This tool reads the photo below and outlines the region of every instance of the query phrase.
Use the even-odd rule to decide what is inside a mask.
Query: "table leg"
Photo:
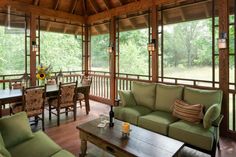
[[[88,115],[90,110],[89,97],[88,93],[86,93],[85,96],[85,101],[86,111],[87,116]]]
[[[86,140],[82,140],[81,138],[81,152],[79,156],[80,157],[85,157],[87,149],[87,141]]]

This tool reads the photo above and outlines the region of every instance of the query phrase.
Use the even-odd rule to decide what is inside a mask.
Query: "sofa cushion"
[[[151,83],[137,82],[133,82],[132,91],[133,94],[136,101],[137,105],[141,105],[149,108],[153,110],[154,110],[155,98],[155,96],[156,84]]]
[[[204,90],[198,89],[187,87],[185,87],[184,92],[184,101],[185,101],[190,104],[203,104],[205,107],[204,111],[206,112],[208,108],[214,104],[219,104],[221,107],[222,97],[222,91],[220,90]],[[219,116],[218,114],[217,118]]]
[[[215,104],[211,106],[207,111],[204,116],[203,120],[203,124],[204,128],[208,128],[211,127],[212,123],[212,122],[216,120],[220,114],[220,112],[219,105],[217,104]]]
[[[0,119],[0,131],[2,135],[6,148],[8,148],[18,144],[29,139],[33,137],[33,134],[30,127],[28,120],[28,118],[25,112],[20,112],[20,113],[10,116],[4,117]]]
[[[136,102],[132,92],[128,90],[126,91],[120,91],[118,92],[120,97],[122,106],[135,106],[136,104]]]
[[[155,109],[157,110],[169,112],[172,112],[172,108],[171,107],[176,99],[182,99],[183,89],[184,89],[183,86],[177,85],[173,85],[157,84],[156,89],[156,96]]]
[[[125,107],[120,106],[119,107],[115,107],[114,110],[114,117],[120,120],[124,120],[122,116],[122,109]]]
[[[168,128],[169,124],[170,124],[176,121],[178,119],[170,115],[172,114],[167,112],[161,111],[156,111],[144,116],[139,117],[138,124],[141,128],[142,127],[152,131],[166,135],[168,134]]]
[[[174,104],[173,107],[173,114],[172,112],[173,116],[174,116],[183,120],[185,120],[193,123],[197,123],[201,122],[201,119],[202,121],[204,115],[203,112],[203,107],[205,107],[201,104],[190,105],[185,102],[181,100],[179,100],[177,99]]]
[[[74,155],[69,152],[65,150],[60,150],[60,151],[52,155],[51,157],[76,157]]]
[[[213,145],[213,127],[212,127],[209,129],[204,129],[201,123],[199,124],[195,124],[181,120],[169,125],[169,131],[168,135],[173,138],[184,142],[203,149],[206,150],[211,150]]]
[[[61,148],[55,143],[44,133],[41,131],[37,131],[39,132],[34,133],[34,137],[24,142],[13,147],[9,148],[9,150],[12,155],[12,157],[49,157],[54,154],[61,150]]]
[[[133,124],[136,125],[138,124],[138,120],[139,116],[142,116],[150,113],[151,111],[152,110],[148,108],[143,106],[140,106],[136,105],[138,106],[128,107],[121,107],[114,110],[115,114],[115,116],[116,118]],[[117,113],[118,112],[120,113]]]
[[[1,132],[0,135],[0,157],[3,157],[1,156],[6,157],[11,157],[11,155],[5,147],[5,145],[1,135]]]

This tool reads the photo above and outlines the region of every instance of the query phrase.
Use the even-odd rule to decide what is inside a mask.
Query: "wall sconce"
[[[151,39],[153,40],[149,43],[148,44],[148,51],[150,52],[155,51],[155,39]]]
[[[113,51],[113,44],[110,44],[107,49],[108,54],[109,53],[112,53]]]
[[[37,46],[36,41],[32,41],[32,51],[38,51],[38,44]]]
[[[226,49],[227,47],[227,33],[223,32],[222,34],[221,32],[220,38],[218,40],[218,48],[221,49]]]

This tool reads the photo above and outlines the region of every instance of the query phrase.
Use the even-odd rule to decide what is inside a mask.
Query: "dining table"
[[[2,117],[2,106],[5,104],[7,104],[22,101],[22,89],[3,89],[1,90],[0,91],[0,117]],[[85,102],[86,114],[89,114],[90,108],[89,99],[90,85],[78,84],[77,87],[77,92],[80,93],[84,94]],[[46,97],[55,96],[57,96],[59,91],[59,86],[57,85],[47,85],[46,88]]]

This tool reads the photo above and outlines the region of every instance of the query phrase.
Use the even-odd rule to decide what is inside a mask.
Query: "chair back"
[[[77,94],[77,82],[72,82],[74,83],[63,83],[65,84],[60,83],[59,86],[59,94],[58,99],[59,99],[58,101],[59,105],[57,106],[61,107],[72,106],[76,104]]]
[[[91,85],[92,83],[92,77],[84,76],[83,75],[81,82],[82,85]]]
[[[48,79],[47,81],[47,85],[56,85],[56,79]]]
[[[33,115],[38,113],[39,114],[43,112],[45,100],[46,90],[46,84],[43,89],[43,86],[39,87],[37,87],[23,88],[23,111],[26,111],[28,115]]]
[[[10,90],[15,89],[21,89],[22,87],[22,82],[20,81],[13,81],[15,82],[10,81],[9,84],[9,89],[12,89]]]

